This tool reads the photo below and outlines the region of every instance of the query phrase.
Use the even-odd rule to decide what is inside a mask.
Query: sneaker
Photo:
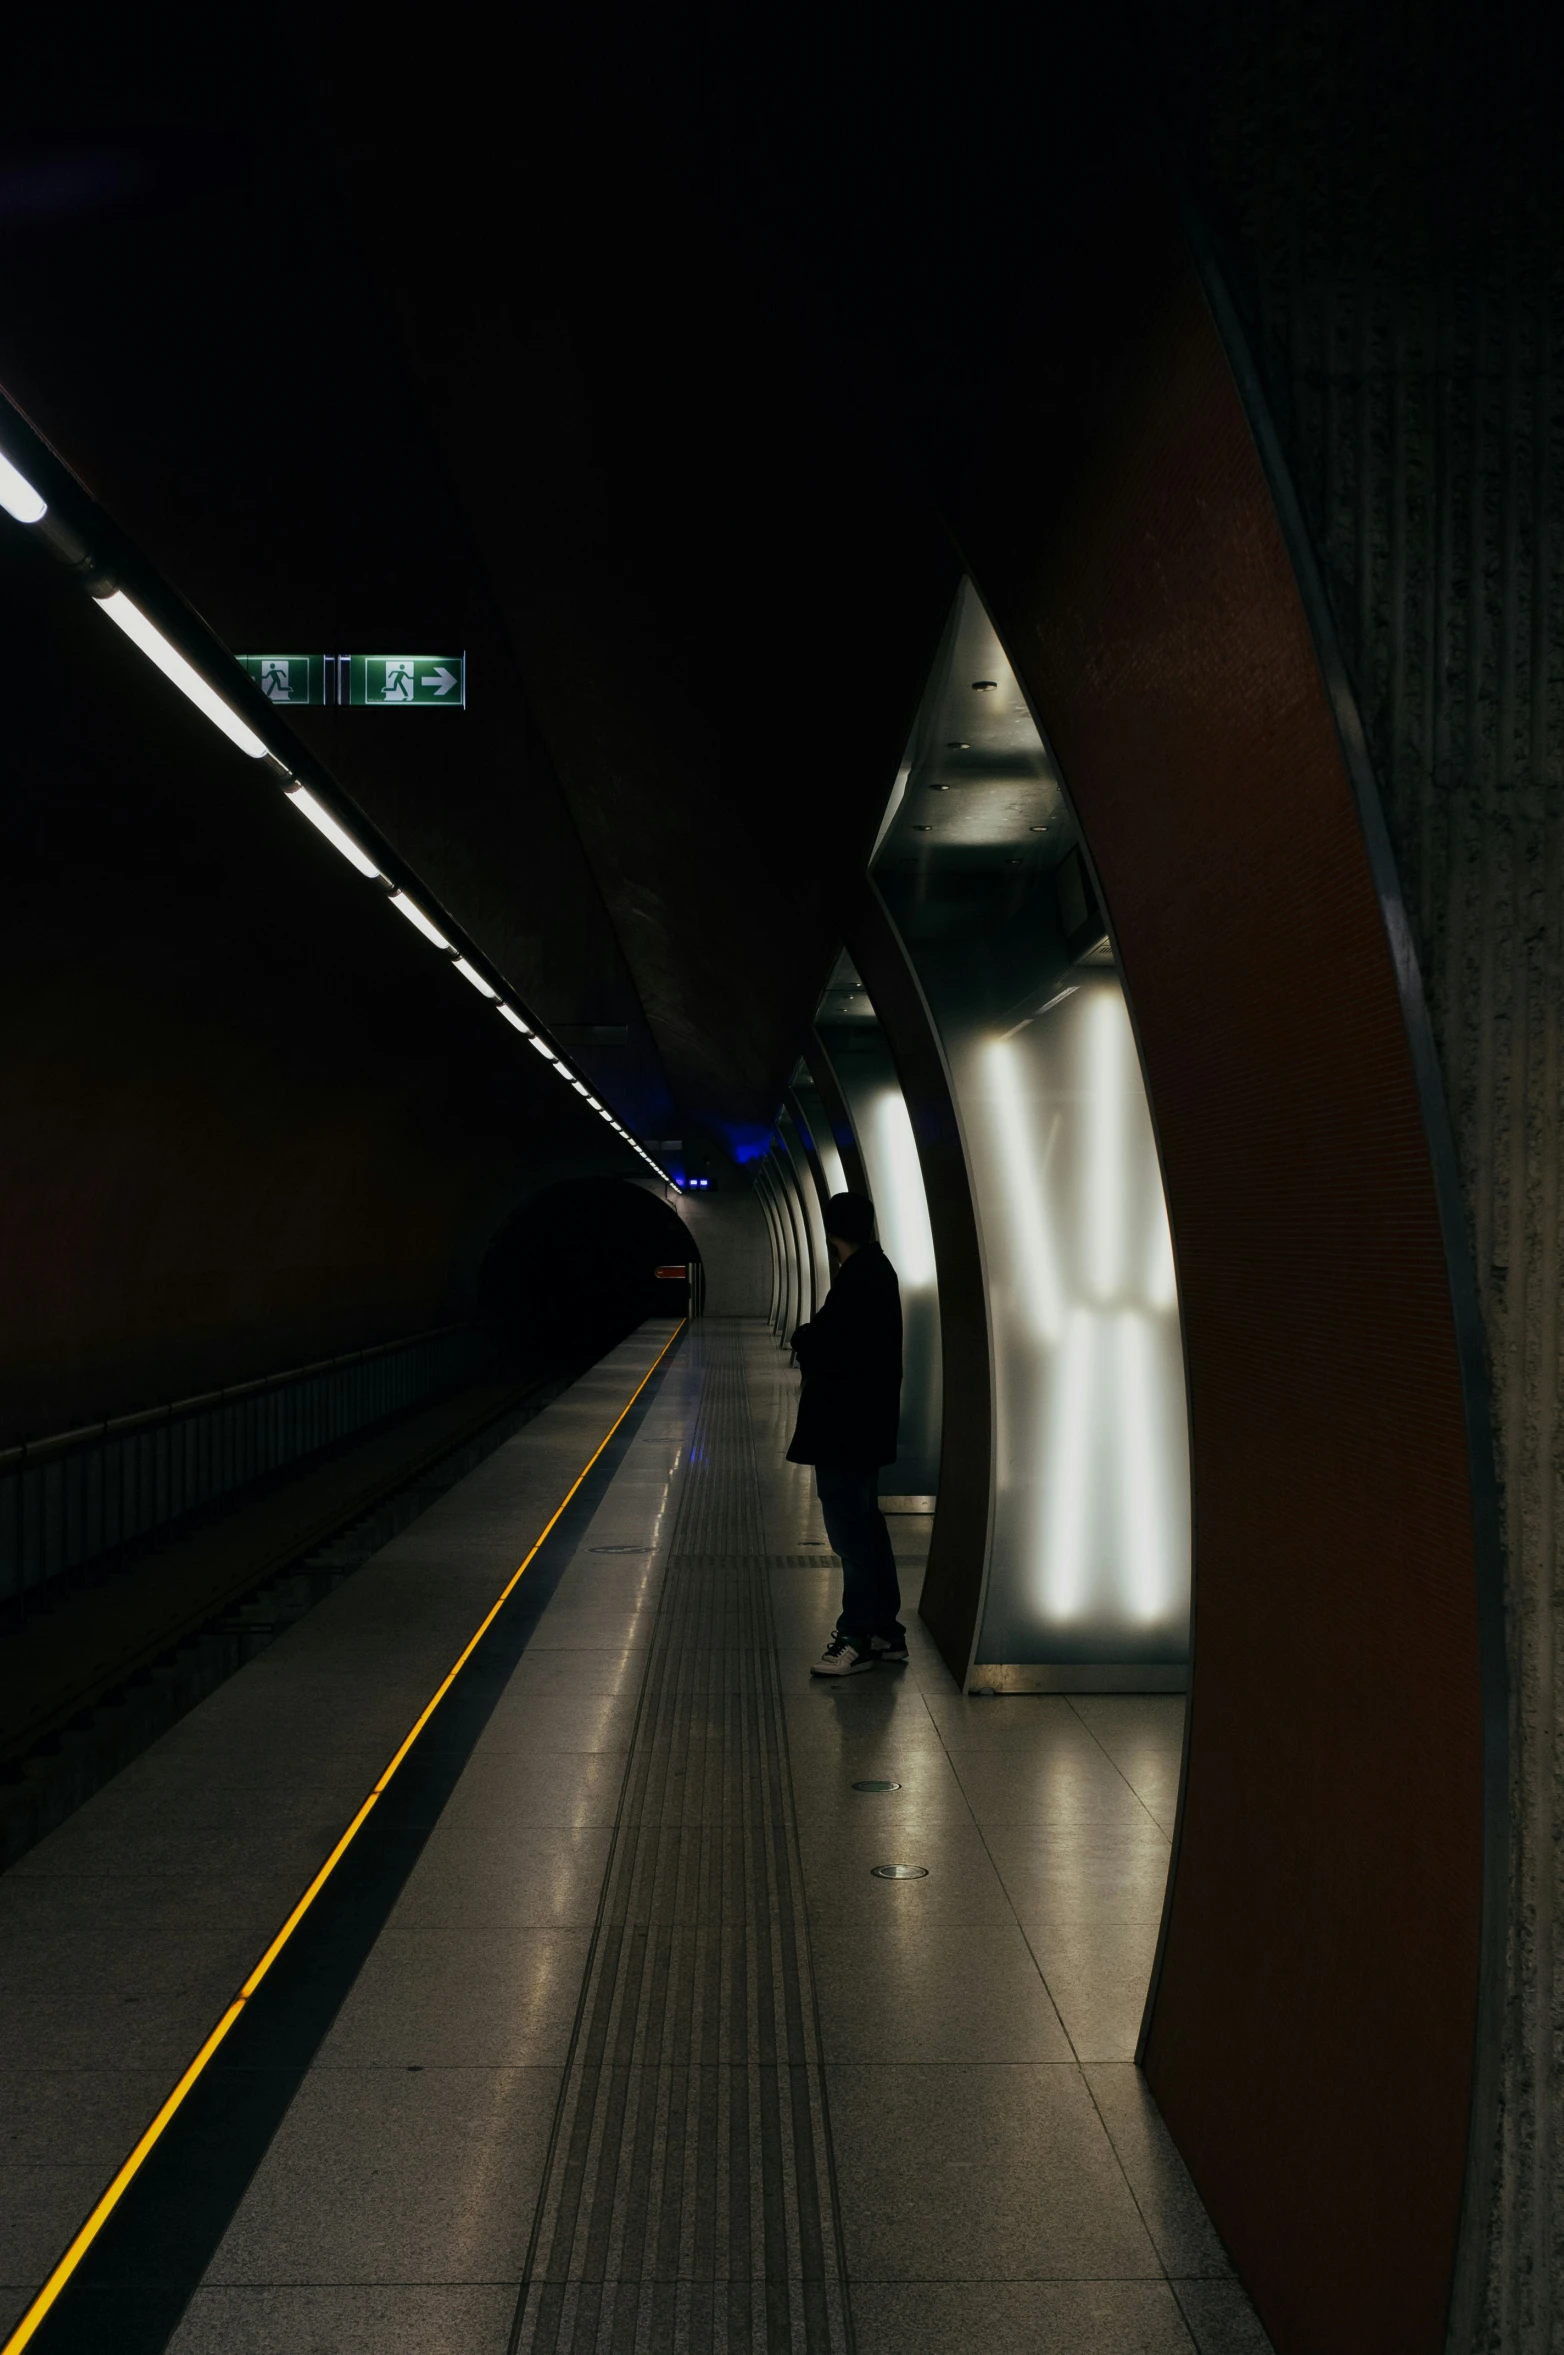
[[[870,1648],[876,1662],[887,1664],[906,1664],[910,1659],[905,1631],[899,1628],[888,1636],[875,1636],[871,1638]]]
[[[811,1664],[811,1675],[841,1677],[871,1670],[875,1664],[876,1655],[869,1649],[860,1649],[857,1641],[838,1632],[833,1635],[820,1660]]]

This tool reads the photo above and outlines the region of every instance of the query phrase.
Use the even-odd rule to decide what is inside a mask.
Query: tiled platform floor
[[[1184,1703],[1180,1697],[972,1698],[957,1691],[919,1622],[908,1613],[910,1665],[832,1684],[806,1676],[839,1607],[831,1569],[773,1571],[778,1643],[791,1672],[790,1738],[859,2355],[950,2355],[979,2346],[1003,2355],[1112,2355],[1197,2347],[1205,2355],[1257,2355],[1269,2345],[1132,2062],[1160,1919],[1178,1785]],[[761,1349],[751,1371],[767,1509],[779,1553],[805,1551],[824,1534],[809,1479],[784,1462],[794,1380]],[[916,1604],[928,1522],[892,1516],[905,1601]],[[868,1868],[877,1861],[924,1864],[927,1880],[878,1882]],[[898,1780],[895,1794],[857,1794],[853,1782]]]
[[[830,1569],[769,1570],[845,2267],[860,2355],[1053,2355],[1257,2355],[1267,2344],[1132,2065],[1166,1868],[1180,1742],[1177,1700],[972,1700],[957,1694],[914,1620],[912,1665],[828,1686],[806,1676],[835,1612]],[[782,1463],[795,1382],[764,1330],[710,1324],[682,1344],[501,1700],[173,2338],[180,2355],[502,2355],[512,2324],[632,1739],[647,1648],[707,1370],[743,1356],[765,1542],[774,1558],[805,1553],[823,1537],[809,1476]],[[0,1881],[0,2068],[5,2072],[0,2311],[15,2315],[341,1824],[501,1577],[513,1566],[664,1336],[631,1341]],[[894,1524],[913,1594],[922,1527]],[[874,1881],[878,1861],[926,1864],[921,1882]],[[900,1781],[896,1794],[853,1793],[870,1776]]]

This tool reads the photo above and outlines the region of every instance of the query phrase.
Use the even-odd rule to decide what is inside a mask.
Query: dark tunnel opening
[[[507,1357],[528,1367],[591,1363],[647,1319],[683,1316],[688,1312],[690,1288],[685,1269],[700,1262],[699,1246],[675,1210],[634,1184],[606,1178],[563,1181],[534,1196],[511,1217],[490,1246],[480,1271],[476,1311]]]

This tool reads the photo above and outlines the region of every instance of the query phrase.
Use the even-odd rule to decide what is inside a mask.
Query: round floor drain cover
[[[895,1791],[902,1787],[898,1781],[884,1780],[860,1780],[853,1783],[852,1787],[855,1791],[869,1793],[881,1793]]]
[[[654,1549],[641,1546],[608,1544],[595,1546],[590,1549],[596,1554],[643,1556],[649,1553]]]
[[[906,1880],[927,1877],[927,1868],[914,1865],[900,1864],[882,1864],[871,1868],[872,1877],[894,1880]]]

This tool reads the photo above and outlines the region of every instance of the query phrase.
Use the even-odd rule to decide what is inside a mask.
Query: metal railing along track
[[[470,1325],[431,1330],[0,1450],[0,1600],[23,1598],[47,1582],[91,1562],[115,1566],[134,1547],[198,1509],[480,1373],[493,1361],[494,1345],[486,1333]]]

